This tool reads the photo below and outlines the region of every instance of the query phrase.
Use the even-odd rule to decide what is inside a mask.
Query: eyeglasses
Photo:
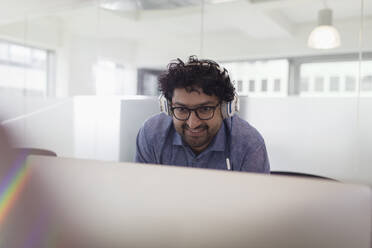
[[[196,108],[178,107],[172,107],[171,109],[173,114],[175,118],[179,120],[184,121],[188,120],[190,116],[192,111],[194,111],[197,117],[201,120],[209,120],[213,118],[215,110],[220,104],[215,105],[217,106],[201,106]]]

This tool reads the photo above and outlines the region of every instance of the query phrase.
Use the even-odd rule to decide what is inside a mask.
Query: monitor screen
[[[9,248],[22,247],[159,247],[284,247],[336,247],[340,248],[361,247],[370,247],[371,225],[371,192],[369,187],[323,180],[309,179],[216,170],[128,163],[117,163],[55,157],[30,156],[24,168],[13,185],[15,189],[10,195],[6,210],[0,216],[0,246]]]

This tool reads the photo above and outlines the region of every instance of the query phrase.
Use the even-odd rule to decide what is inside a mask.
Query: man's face
[[[215,110],[213,118],[206,120],[199,119],[194,110],[191,113],[188,120],[183,121],[176,119],[173,115],[173,122],[176,130],[187,144],[191,147],[194,152],[199,153],[207,147],[219,130],[221,126],[222,120],[221,112],[219,104],[219,100],[217,96],[210,96],[205,94],[201,88],[193,88],[190,92],[183,88],[176,88],[174,92],[172,100],[172,107],[184,107],[192,109],[203,106],[218,106]]]

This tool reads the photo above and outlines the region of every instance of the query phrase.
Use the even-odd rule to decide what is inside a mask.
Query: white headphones
[[[234,93],[234,98],[232,101],[228,102],[222,102],[221,107],[221,112],[223,119],[230,117],[232,117],[235,113],[239,111],[240,104],[239,103],[239,99],[237,95],[235,94]],[[163,94],[159,96],[159,99],[160,111],[170,116],[172,116],[171,105],[171,103],[167,100]]]

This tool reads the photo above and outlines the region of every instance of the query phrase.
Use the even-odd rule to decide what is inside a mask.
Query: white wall
[[[70,67],[69,88],[69,96],[84,95],[95,95],[95,89],[93,73],[93,68],[92,66],[96,63],[98,54],[98,43],[97,39],[93,39],[81,37],[72,37],[71,41],[71,55],[69,63]]]
[[[70,64],[69,71],[70,71],[68,88],[69,88],[69,96],[86,95],[95,95],[96,91],[95,84],[95,80],[93,70],[93,66],[101,59],[107,60],[124,65],[125,73],[125,78],[126,80],[124,90],[126,95],[137,94],[137,73],[135,63],[135,59],[136,45],[122,39],[98,39],[94,37],[88,37],[72,35],[69,41],[71,46],[70,55],[71,53],[69,64]]]

